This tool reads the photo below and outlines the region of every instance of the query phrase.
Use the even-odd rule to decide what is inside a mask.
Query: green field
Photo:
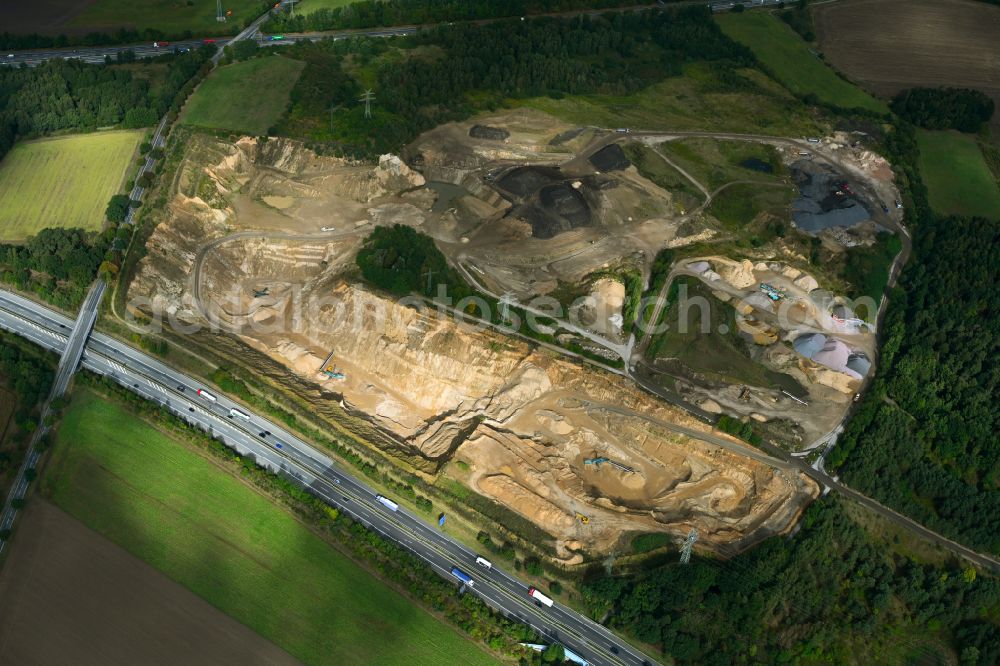
[[[358,0],[306,0],[296,5],[296,13],[301,12],[307,14],[322,9],[330,9],[342,7],[351,4]]]
[[[735,184],[719,191],[706,211],[724,224],[726,229],[738,233],[746,229],[758,233],[758,242],[762,239],[773,240],[762,232],[758,227],[750,224],[764,211],[779,219],[788,219],[791,202],[795,194],[793,187],[779,185]]]
[[[937,213],[985,217],[1000,220],[1000,190],[985,162],[982,154],[973,137],[955,132],[918,130],[918,142],[920,153],[920,169],[927,188],[931,206]]]
[[[812,94],[822,102],[844,108],[859,107],[882,113],[888,113],[886,105],[840,77],[818,57],[811,52],[805,42],[781,20],[771,14],[750,12],[720,14],[716,18],[723,31],[731,38],[749,47],[757,57],[789,90],[802,95]]]
[[[758,182],[784,182],[786,171],[779,154],[773,146],[749,141],[730,141],[707,138],[687,138],[662,143],[657,147],[677,165],[686,171],[711,191],[732,181],[751,180]],[[755,170],[744,164],[748,160],[755,160],[770,165],[771,171]]]
[[[17,143],[0,164],[0,240],[22,240],[47,227],[78,227],[97,231],[103,226],[108,199],[118,191],[132,163],[131,158],[145,132],[132,130],[101,132]]]
[[[174,34],[189,30],[198,35],[228,32],[240,25],[260,15],[263,4],[260,0],[226,0],[223,4],[225,9],[233,11],[226,24],[216,21],[216,3],[204,0],[185,2],[181,0],[98,0],[89,5],[64,26],[81,30],[111,32],[122,27],[130,27],[139,30],[150,28],[170,34]]]
[[[541,110],[576,124],[651,130],[694,130],[773,134],[786,136],[816,133],[820,130],[804,106],[786,90],[761,72],[753,69],[724,70],[701,63],[685,65],[683,76],[669,78],[632,95],[566,95],[556,99],[545,97],[509,101],[511,105],[524,105]]]
[[[182,123],[198,127],[233,131],[256,135],[265,135],[285,111],[289,101],[289,94],[304,67],[304,62],[277,56],[265,56],[216,69],[202,84],[188,102],[182,116]]]
[[[86,391],[78,391],[61,424],[52,458],[43,479],[43,490],[63,509],[303,661],[312,664],[494,664],[485,652],[344,557],[271,501],[183,445],[178,444],[122,408]]]

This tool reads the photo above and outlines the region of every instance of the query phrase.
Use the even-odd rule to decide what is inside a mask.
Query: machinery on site
[[[786,290],[765,283],[761,283],[759,289],[773,301],[778,301],[787,296]]]
[[[604,463],[611,465],[620,470],[629,473],[634,473],[635,469],[616,461],[610,459],[606,457],[602,456],[600,457],[588,458],[584,460],[584,463],[588,465],[593,465],[596,469],[600,469],[600,465]]]
[[[346,379],[346,375],[341,371],[337,369],[333,362],[334,353],[332,351],[331,353],[323,364],[320,372],[331,379],[340,380]]]

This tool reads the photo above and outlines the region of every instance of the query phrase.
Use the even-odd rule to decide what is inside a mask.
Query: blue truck
[[[467,574],[458,568],[453,566],[451,573],[462,582],[470,587],[474,586],[474,580]]]

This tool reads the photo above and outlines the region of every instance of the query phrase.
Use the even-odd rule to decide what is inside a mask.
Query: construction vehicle
[[[589,524],[589,517],[578,512],[575,514],[577,519],[583,524]]]
[[[615,467],[625,472],[632,473],[636,471],[632,468],[623,464],[602,456],[602,457],[591,458],[583,460],[585,464],[591,464],[595,466],[599,470],[602,463],[606,463]]]
[[[773,301],[778,301],[786,297],[786,290],[774,287],[766,283],[761,283],[759,288],[764,293]]]
[[[323,374],[332,379],[342,380],[346,378],[345,374],[337,370],[335,366],[330,365],[323,368]]]
[[[325,361],[320,371],[323,374],[332,379],[341,380],[346,378],[345,374],[337,369],[333,362],[334,353],[332,352]]]

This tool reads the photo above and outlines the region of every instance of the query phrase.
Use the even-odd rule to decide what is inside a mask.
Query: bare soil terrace
[[[29,505],[0,578],[0,664],[172,664],[183,663],[298,664],[293,657],[48,502],[37,498]]]
[[[852,79],[878,95],[890,97],[904,89],[916,86],[951,86],[975,88],[989,95],[1000,104],[1000,7],[969,0],[843,0],[816,6],[813,11],[819,43],[828,60]],[[1000,129],[1000,117],[995,116],[992,125],[995,135]]]

